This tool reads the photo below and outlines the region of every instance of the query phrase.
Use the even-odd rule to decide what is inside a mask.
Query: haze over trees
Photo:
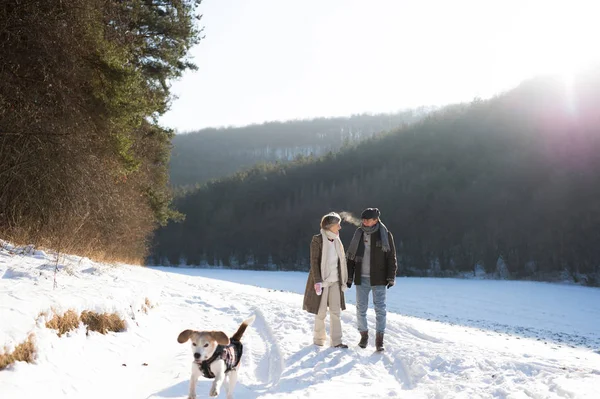
[[[348,211],[358,214],[366,206],[379,206],[383,220],[395,235],[401,274],[446,276],[479,270],[515,278],[553,278],[562,273],[595,285],[600,269],[600,117],[596,109],[600,101],[600,70],[591,70],[578,76],[569,85],[560,79],[542,78],[527,81],[511,91],[489,100],[451,106],[435,112],[418,122],[316,159],[304,158],[285,164],[263,164],[206,185],[176,200],[176,208],[187,215],[184,223],[171,223],[157,232],[150,262],[195,265],[208,264],[235,267],[307,270],[309,240],[318,230],[319,217],[329,211]],[[354,228],[345,223],[341,237],[347,245]]]
[[[366,139],[383,131],[389,131],[418,120],[434,109],[433,107],[422,107],[393,113],[371,115],[365,114],[348,117],[326,118],[280,122],[272,122],[241,127],[213,128],[177,135],[173,139],[173,150],[170,165],[170,182],[176,186],[193,186],[205,183],[210,180],[224,177],[262,162],[289,162],[299,157],[320,156],[332,151],[337,151],[344,146]]]

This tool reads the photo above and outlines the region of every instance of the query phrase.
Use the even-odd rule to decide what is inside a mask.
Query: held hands
[[[393,280],[387,280],[387,286],[386,284],[387,289],[388,289],[395,285],[395,281]]]
[[[317,295],[321,295],[322,293],[322,283],[315,283],[314,286],[315,291]]]

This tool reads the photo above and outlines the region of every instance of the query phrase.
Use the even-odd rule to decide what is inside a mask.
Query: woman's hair
[[[335,212],[332,212],[327,214],[322,217],[320,225],[322,229],[329,230],[330,227],[341,222],[342,219],[339,214]]]

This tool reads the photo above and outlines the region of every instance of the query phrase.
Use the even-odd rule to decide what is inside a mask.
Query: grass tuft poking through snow
[[[63,315],[59,315],[55,313],[52,319],[45,323],[46,327],[52,329],[56,330],[59,337],[68,332],[74,330],[78,327],[80,323],[80,319],[78,314],[73,310],[67,310]]]
[[[10,365],[18,361],[23,361],[29,363],[33,362],[35,355],[36,351],[35,346],[33,342],[33,334],[30,334],[27,339],[27,340],[20,344],[15,347],[14,351],[10,352],[6,351],[6,353],[0,353],[0,370],[4,369]]]
[[[76,311],[69,309],[62,316],[55,313],[51,320],[47,321],[45,325],[48,328],[56,330],[59,337],[70,331],[77,329],[81,323],[87,326],[87,331],[95,331],[105,335],[108,331],[117,332],[122,332],[126,330],[126,323],[117,313],[99,313],[91,311],[85,311],[79,316]]]
[[[95,331],[105,335],[108,331],[119,332],[123,332],[126,328],[126,322],[116,313],[98,313],[91,311],[84,311],[81,315],[81,321],[88,327],[88,331]]]
[[[146,297],[141,309],[145,314],[148,314],[149,310],[153,308],[154,308],[154,306],[148,298]]]

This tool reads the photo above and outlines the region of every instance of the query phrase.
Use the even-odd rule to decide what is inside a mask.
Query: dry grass
[[[144,257],[130,256],[131,257],[123,256],[117,256],[111,251],[99,250],[96,248],[91,248],[89,249],[81,250],[77,252],[72,252],[78,254],[79,256],[86,257],[94,261],[103,263],[116,264],[126,264],[131,265],[140,266],[144,265]]]
[[[74,310],[69,310],[61,316],[55,313],[51,320],[46,323],[46,327],[57,330],[59,337],[67,332],[75,329],[79,326],[80,320],[79,316]]]
[[[76,329],[81,322],[87,326],[87,331],[96,331],[105,335],[108,331],[119,332],[125,331],[125,321],[121,319],[117,313],[98,313],[90,311],[84,311],[80,316],[73,310],[69,310],[62,315],[54,314],[53,318],[46,323],[46,328],[56,329],[59,337],[69,331]],[[42,312],[39,316],[46,316],[46,312]]]
[[[86,257],[93,261],[102,263],[115,264],[113,265],[124,264],[138,266],[143,266],[145,262],[144,257],[134,256],[117,256],[113,251],[99,250],[94,246],[89,246],[78,245],[74,246],[68,246],[61,249],[61,258],[65,253],[82,257]],[[21,236],[11,236],[4,244],[0,245],[0,249],[5,246],[9,246],[9,241],[14,247],[11,253],[21,253],[26,251],[33,247],[34,250],[40,250],[44,251],[48,254],[54,254],[55,250],[53,246],[47,246],[36,243],[32,245],[28,233]],[[62,263],[66,262],[63,258]]]
[[[142,306],[141,310],[146,314],[148,314],[149,310],[153,308],[154,308],[154,306],[146,296],[144,304]]]
[[[96,331],[102,334],[106,334],[108,331],[119,332],[125,331],[125,321],[121,319],[119,315],[115,313],[110,314],[106,313],[98,313],[90,311],[84,311],[81,315],[80,320],[88,327],[88,331]]]
[[[0,370],[4,369],[17,361],[24,361],[30,363],[34,360],[35,354],[35,347],[33,343],[33,333],[27,339],[27,340],[20,344],[15,348],[13,352],[0,354]]]

